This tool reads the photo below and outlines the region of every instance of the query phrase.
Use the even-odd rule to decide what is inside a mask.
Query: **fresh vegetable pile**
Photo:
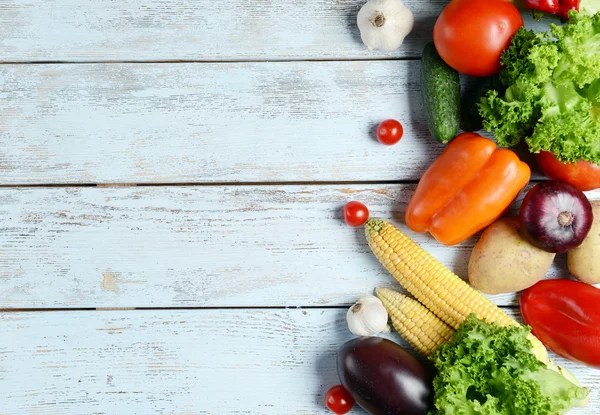
[[[434,24],[433,39],[423,50],[420,79],[425,116],[432,138],[447,146],[422,176],[405,210],[405,223],[412,232],[428,232],[443,245],[455,245],[483,231],[472,252],[468,266],[468,283],[451,271],[390,222],[370,217],[366,205],[352,200],[343,209],[344,220],[351,226],[363,226],[370,250],[411,297],[395,290],[377,287],[375,296],[364,296],[347,311],[348,329],[357,336],[339,348],[337,365],[340,383],[327,394],[327,405],[337,414],[347,413],[355,402],[374,415],[400,414],[431,415],[557,415],[588,404],[590,393],[569,371],[553,363],[548,349],[567,359],[600,369],[600,289],[588,284],[600,284],[600,201],[590,201],[584,192],[600,187],[600,0],[524,0],[519,4],[528,9],[561,17],[563,25],[552,24],[546,34],[524,29],[521,14],[513,3],[505,0],[451,0]],[[414,20],[400,0],[370,0],[359,14],[360,31],[367,46],[388,50],[391,44],[401,44]],[[532,170],[509,148],[524,141],[549,179],[530,187],[522,201],[518,217],[503,215],[529,183]],[[517,322],[481,293],[494,294],[520,292],[520,310],[527,326]],[[377,130],[377,139],[384,145],[396,144],[403,135],[402,125],[394,120],[384,120]],[[563,279],[543,280],[557,255],[567,254],[568,269],[578,281]],[[376,336],[389,331],[388,321],[413,349],[428,360],[424,364],[394,342]],[[461,98],[460,73],[480,78]],[[495,142],[472,131],[483,128],[494,134]]]
[[[549,358],[545,348],[529,329],[520,325],[482,295],[445,267],[389,222],[371,218],[365,225],[366,238],[373,253],[396,279],[416,300],[389,289],[376,289],[380,301],[372,297],[362,299],[348,311],[349,326],[355,334],[367,336],[386,331],[381,306],[387,311],[394,327],[414,349],[431,360],[436,372],[429,371],[394,343],[375,337],[357,338],[343,345],[338,354],[338,373],[342,384],[355,401],[372,414],[406,413],[417,414],[548,414],[563,413],[576,406],[586,406],[590,391],[583,388],[569,372],[555,365]],[[563,319],[573,318],[565,326],[573,336],[578,327],[575,308],[562,307]],[[545,299],[528,300],[532,320],[541,314],[536,310]],[[580,344],[575,353],[580,358],[590,358],[580,350],[591,350]],[[362,310],[360,325],[356,324],[357,315]],[[405,388],[407,382],[414,384],[414,388]],[[371,312],[365,311],[370,304]]]

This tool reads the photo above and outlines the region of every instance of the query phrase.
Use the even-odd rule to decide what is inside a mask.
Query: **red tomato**
[[[368,208],[363,204],[359,202],[355,201],[351,201],[346,204],[343,209],[343,213],[344,219],[347,224],[351,226],[361,226],[368,220],[369,214]]]
[[[541,280],[523,292],[520,298],[520,304],[521,312],[526,323],[532,327],[533,334],[547,347],[558,354],[566,358],[600,368],[600,309],[598,305],[600,301],[600,290],[591,285],[576,281],[561,279]]]
[[[577,163],[564,163],[558,160],[552,152],[542,151],[535,156],[538,164],[546,176],[552,179],[566,182],[576,187],[583,192],[600,188],[600,166],[580,159]]]
[[[326,395],[325,401],[326,405],[330,410],[336,414],[341,415],[348,413],[354,405],[355,401],[346,389],[341,385],[336,385],[329,390]]]
[[[447,64],[458,71],[471,76],[489,76],[497,73],[501,70],[500,60],[501,54],[510,44],[512,38],[516,32],[524,24],[521,15],[515,6],[507,0],[452,0],[445,8],[439,17],[434,27],[434,44],[439,54]]]
[[[393,145],[399,142],[403,135],[403,128],[400,122],[396,120],[392,119],[388,119],[381,122],[378,127],[376,134],[378,141],[385,145]]]

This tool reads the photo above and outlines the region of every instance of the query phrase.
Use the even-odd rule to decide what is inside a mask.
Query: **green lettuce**
[[[542,150],[553,152],[560,161],[575,162],[581,159],[600,164],[600,73],[600,13],[587,15],[571,12],[569,23],[562,26],[552,25],[549,33],[538,33],[522,28],[515,35],[509,48],[503,52],[502,59],[503,69],[499,78],[506,87],[505,94],[492,90],[480,101],[479,108],[485,130],[493,132],[500,146],[514,146],[524,138],[531,152],[536,153]]]
[[[458,330],[454,340],[441,346],[431,358],[438,372],[434,380],[434,400],[435,408],[429,415],[549,415],[562,414],[586,401],[589,394],[588,390],[572,383],[561,374],[550,369],[535,357],[529,337],[530,329],[524,326],[502,327],[496,324],[489,324],[471,315]]]
[[[581,13],[592,14],[596,14],[594,13],[600,12],[600,0],[581,0],[580,4],[579,9]]]

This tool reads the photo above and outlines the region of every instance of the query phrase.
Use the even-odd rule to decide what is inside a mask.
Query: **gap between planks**
[[[313,62],[358,62],[381,61],[407,61],[420,60],[421,56],[408,56],[398,57],[374,56],[376,57],[352,58],[310,58],[254,59],[238,59],[216,60],[120,60],[92,60],[80,61],[58,60],[30,61],[0,61],[0,65],[42,65],[61,64],[68,65],[91,64],[178,64],[185,63],[216,64],[262,63],[280,63]]]
[[[100,311],[172,311],[195,310],[200,311],[223,310],[337,310],[347,310],[352,304],[345,305],[325,306],[234,306],[212,307],[184,307],[186,306],[178,307],[107,307],[85,308],[22,308],[0,309],[0,313],[23,313],[46,312],[77,312]],[[519,306],[513,305],[514,306],[498,305],[499,309],[514,310],[519,308]]]
[[[96,183],[49,184],[0,184],[0,189],[29,188],[80,188],[93,187],[104,188],[127,187],[220,187],[229,186],[233,187],[254,186],[261,186],[265,187],[272,186],[326,186],[349,185],[355,185],[359,186],[366,185],[411,185],[418,184],[419,180],[382,180],[370,181],[289,181],[267,182],[189,182],[167,183]],[[530,183],[534,184],[550,179],[531,179]]]
[[[88,183],[56,184],[0,184],[0,189],[5,188],[9,189],[14,188],[77,188],[94,187],[103,188],[126,187],[188,187],[192,186],[199,187],[248,186],[314,186],[337,185],[386,185],[390,184],[407,185],[416,184],[418,180],[380,180],[378,181],[291,181],[267,182],[188,182],[166,183]]]

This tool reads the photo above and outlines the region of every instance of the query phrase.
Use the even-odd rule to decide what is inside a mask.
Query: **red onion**
[[[524,233],[533,244],[543,250],[554,253],[564,253],[579,246],[587,235],[591,227],[593,219],[592,206],[584,193],[568,183],[557,181],[545,181],[533,187],[524,198],[520,211],[520,219]]]

